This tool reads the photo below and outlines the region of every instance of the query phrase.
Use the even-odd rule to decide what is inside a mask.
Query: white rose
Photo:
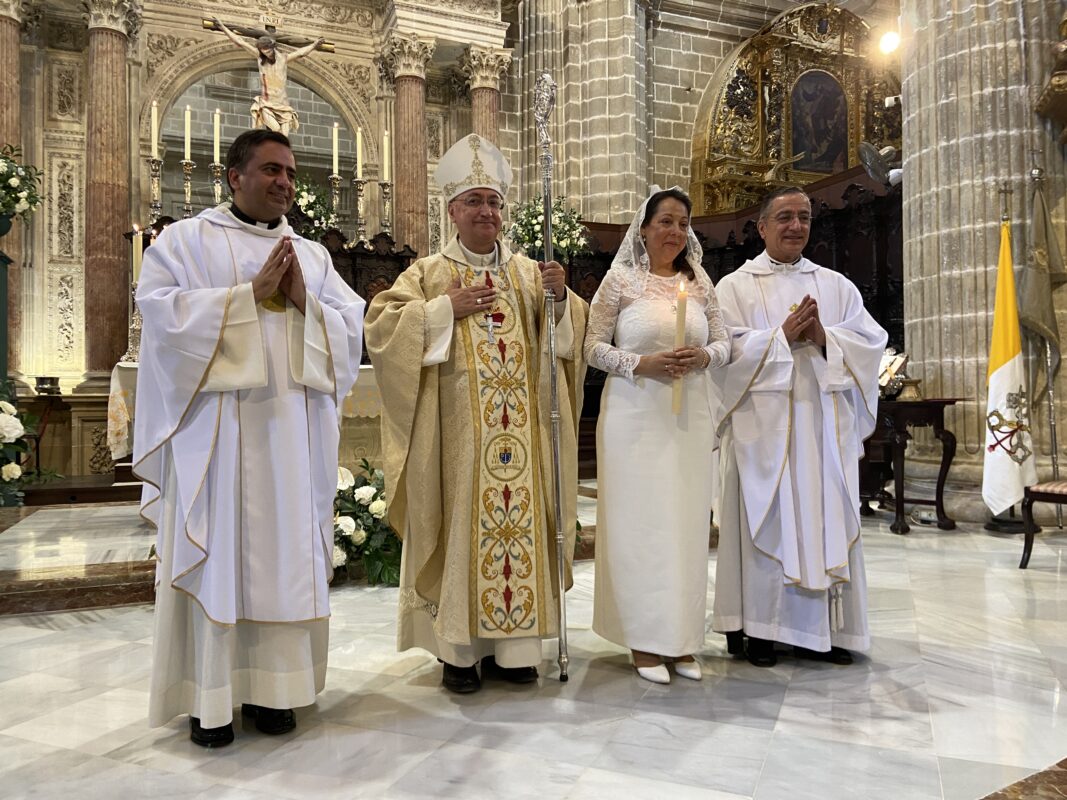
[[[362,545],[366,540],[367,536],[366,531],[362,528],[357,528],[354,533],[350,537],[351,541],[357,546]]]
[[[354,519],[348,516],[341,516],[336,519],[336,524],[347,536],[351,537],[356,529],[356,524]]]
[[[366,485],[356,489],[354,492],[354,496],[357,501],[365,505],[369,505],[377,493],[377,491],[374,486]]]
[[[6,174],[8,170],[7,161],[5,160],[0,160],[0,174]]]
[[[0,440],[4,443],[10,443],[15,441],[24,434],[24,428],[21,422],[15,416],[4,413],[0,413]]]
[[[18,187],[20,184],[20,179],[17,177],[13,177],[8,180],[8,185],[12,187]]]
[[[29,209],[29,204],[24,200],[20,200],[16,205],[14,210],[16,214],[24,212]]]
[[[374,517],[379,519],[383,517],[388,506],[384,500],[378,499],[371,503],[368,510]]]
[[[344,565],[347,560],[347,556],[344,550],[340,546],[335,544],[333,551],[332,562],[332,566],[336,568]]]
[[[28,196],[28,191],[26,190],[22,190],[24,191],[19,192],[17,196],[22,199],[26,199]]]
[[[314,202],[316,198],[316,195],[312,194],[308,194],[308,198],[310,202]]]
[[[315,211],[312,209],[308,209],[306,212],[308,217],[312,219],[314,219],[315,215]]]
[[[0,400],[0,410],[5,414],[11,415],[15,415],[17,412],[16,408],[11,404],[6,401]]]
[[[21,467],[15,463],[7,463],[0,470],[0,476],[5,481],[12,481],[18,479],[22,473]]]
[[[338,491],[343,491],[351,488],[354,484],[354,477],[351,471],[342,466],[338,466],[338,472],[337,487]]]

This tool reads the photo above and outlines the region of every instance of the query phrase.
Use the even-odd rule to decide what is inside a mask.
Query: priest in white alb
[[[728,635],[730,653],[740,653],[743,635],[749,662],[764,667],[776,664],[775,642],[794,646],[796,655],[845,665],[853,660],[849,651],[869,649],[866,588],[859,518],[858,467],[863,440],[874,431],[878,398],[877,371],[888,336],[864,308],[859,290],[844,276],[801,257],[810,232],[811,204],[801,189],[787,188],[770,193],[761,208],[757,227],[767,248],[717,284],[719,304],[731,335],[733,355],[728,366],[712,370],[721,458],[721,494],[713,628]]]
[[[332,576],[333,504],[338,475],[339,405],[357,379],[364,302],[339,278],[324,247],[300,237],[284,219],[294,199],[295,159],[284,134],[259,129],[239,135],[227,154],[227,177],[233,200],[167,227],[146,253],[136,298],[144,319],[139,365],[134,470],[145,482],[140,513],[158,529],[156,614],[149,722],[156,727],[181,714],[190,714],[192,741],[213,748],[233,741],[232,711],[237,704],[260,732],[277,735],[295,728],[293,708],[312,704],[325,681],[329,613],[328,582]]]
[[[554,290],[561,422],[561,461],[567,565],[574,549],[577,486],[576,437],[584,372],[581,355],[587,304],[565,288],[564,271],[558,263],[541,264],[509,250],[499,237],[512,171],[500,150],[473,133],[453,145],[440,161],[436,175],[457,233],[440,253],[414,262],[388,290],[374,296],[367,314],[367,343],[382,396],[382,438],[389,520],[404,539],[397,647],[427,649],[444,663],[442,685],[458,694],[479,690],[484,677],[528,684],[538,679],[542,639],[558,635],[558,598],[550,436],[550,384],[544,289]]]

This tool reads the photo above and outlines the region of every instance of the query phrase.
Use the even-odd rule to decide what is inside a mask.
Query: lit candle
[[[184,160],[191,161],[191,106],[187,105],[185,109],[184,124]]]
[[[158,159],[158,140],[159,136],[158,121],[158,105],[157,101],[153,101],[151,105],[151,159]]]
[[[221,117],[221,113],[220,109],[216,108],[214,113],[213,122],[213,163],[220,163],[220,139]]]
[[[384,133],[383,151],[382,180],[388,183],[391,179],[390,139],[388,129]]]
[[[357,126],[356,149],[356,175],[357,179],[362,180],[363,178],[363,158],[362,135],[362,128]]]
[[[680,281],[678,293],[676,300],[676,324],[674,345],[677,349],[685,345],[687,294],[684,282]],[[672,410],[675,415],[680,414],[682,402],[682,377],[674,378],[672,389]]]
[[[339,175],[339,142],[338,138],[339,134],[339,123],[335,122],[334,121],[332,133],[332,175]]]
[[[143,244],[141,232],[136,222],[133,226],[133,235],[132,239],[133,249],[133,282],[138,283],[142,266],[143,248]]]

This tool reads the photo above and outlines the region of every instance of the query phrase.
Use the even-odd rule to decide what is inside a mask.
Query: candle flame
[[[680,280],[679,285],[679,293],[684,293],[685,291],[684,281]]]

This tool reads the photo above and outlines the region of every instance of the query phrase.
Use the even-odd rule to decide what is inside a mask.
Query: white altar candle
[[[159,136],[158,119],[158,101],[153,101],[151,105],[151,159],[158,159],[158,140]]]
[[[220,139],[221,113],[220,109],[216,108],[213,117],[213,163],[220,163]]]
[[[674,347],[679,348],[685,345],[687,294],[684,282],[680,281],[678,293],[676,300],[676,325]],[[672,387],[672,412],[677,415],[681,413],[683,379],[679,377],[674,379]]]
[[[132,239],[133,249],[132,263],[133,281],[136,284],[139,280],[141,271],[143,254],[143,247],[142,234],[136,222],[133,226],[133,235]]]
[[[357,126],[356,149],[356,156],[357,160],[356,165],[356,179],[363,180],[363,157],[362,134],[362,128]]]
[[[382,180],[387,183],[391,181],[391,171],[390,140],[388,130],[385,130],[384,134],[382,162]]]
[[[191,161],[191,106],[187,105],[185,109],[184,124],[184,160]]]
[[[339,123],[335,122],[334,121],[332,133],[332,175],[339,175],[339,142],[338,138],[339,134]]]

